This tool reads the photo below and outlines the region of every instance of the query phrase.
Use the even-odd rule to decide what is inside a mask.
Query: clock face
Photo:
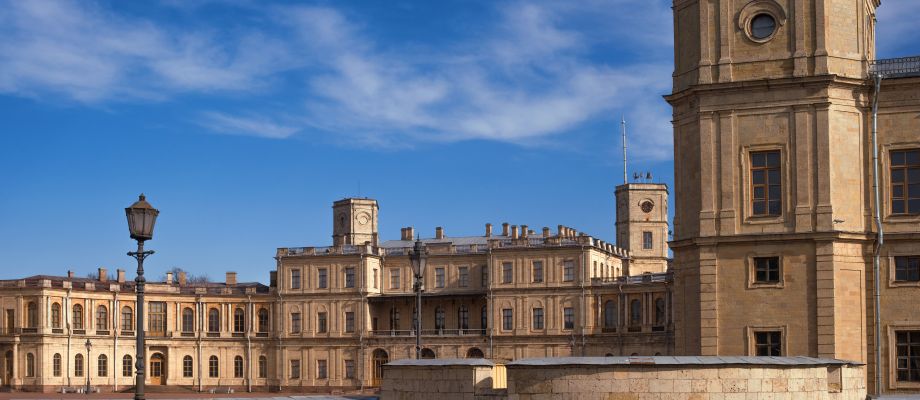
[[[640,205],[642,211],[646,213],[650,213],[653,209],[654,205],[651,201],[647,200],[643,201]]]
[[[356,221],[359,225],[365,225],[369,223],[371,218],[369,214],[365,213],[361,212],[363,213],[360,213],[355,217]]]

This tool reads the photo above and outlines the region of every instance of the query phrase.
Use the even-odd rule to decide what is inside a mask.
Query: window
[[[914,149],[910,150],[891,151],[891,165],[890,169],[891,177],[891,200],[892,214],[920,214],[920,149]]]
[[[655,312],[656,310],[655,317],[656,325],[661,326],[665,325],[666,309],[665,300],[659,297],[655,301]]]
[[[755,346],[755,356],[781,356],[782,350],[781,341],[782,335],[781,331],[767,331],[763,332],[754,332]]]
[[[762,13],[752,17],[750,24],[750,36],[759,41],[769,39],[776,29],[776,20],[770,14]]]
[[[219,361],[217,356],[210,356],[208,363],[209,373],[209,377],[214,378],[219,377]]]
[[[327,369],[327,361],[325,360],[317,360],[317,379],[326,379],[328,378]]]
[[[134,331],[133,310],[127,306],[123,306],[121,313],[121,331]]]
[[[637,299],[633,299],[630,303],[630,325],[642,325],[642,306],[641,301]]]
[[[258,311],[258,332],[263,333],[268,332],[269,326],[269,313],[267,309],[263,308]]]
[[[648,231],[643,231],[643,249],[653,249],[653,237],[652,232]]]
[[[779,257],[755,257],[753,260],[755,268],[755,283],[780,283],[780,270]]]
[[[435,269],[435,287],[438,288],[444,288],[445,286],[445,271],[443,267],[439,267]]]
[[[753,216],[777,216],[781,214],[781,203],[782,190],[780,172],[780,151],[765,151],[763,152],[753,152],[750,154],[751,160],[751,203],[752,207],[751,211]]]
[[[164,336],[166,329],[166,302],[150,302],[149,321],[149,330],[153,336]]]
[[[122,377],[129,377],[133,376],[133,359],[131,355],[124,355],[122,363]]]
[[[469,267],[463,266],[458,268],[458,286],[464,288],[469,286]]]
[[[894,256],[895,264],[895,281],[910,281],[915,282],[920,281],[920,256]]]
[[[234,332],[245,332],[245,314],[243,308],[236,308],[234,312],[234,325],[233,323]]]
[[[182,315],[182,332],[193,332],[194,328],[194,311],[190,308],[184,308]]]
[[[325,268],[322,268],[318,269],[318,288],[323,289],[324,289],[328,287],[328,270]]]
[[[575,323],[575,319],[574,308],[570,307],[566,307],[563,309],[564,321],[563,329],[569,330],[574,329]]]
[[[182,367],[183,377],[188,378],[193,377],[193,360],[191,356],[187,355],[183,357]]]
[[[26,377],[35,377],[35,358],[34,354],[31,353],[27,353],[26,358]]]
[[[355,365],[354,360],[345,360],[345,378],[348,379],[353,379],[355,376]]]
[[[373,288],[377,289],[378,287],[378,269],[374,268],[373,271]]]
[[[83,328],[83,307],[79,304],[75,304],[72,309],[73,323],[73,329],[82,330]]]
[[[513,329],[513,314],[512,309],[502,309],[502,330],[509,331]]]
[[[219,332],[220,328],[220,315],[219,310],[215,308],[211,308],[208,313],[208,331],[214,333]]]
[[[425,348],[421,350],[421,354],[420,355],[422,359],[435,359],[436,355],[432,349],[428,348]]]
[[[575,268],[573,260],[565,260],[564,263],[564,268],[563,273],[564,271],[563,281],[573,281],[575,278]]]
[[[607,300],[604,305],[604,328],[615,328],[617,325],[617,310],[616,303],[611,300]]]
[[[107,308],[101,305],[97,307],[96,318],[96,330],[101,330],[103,331],[108,329],[108,325]]]
[[[291,312],[291,333],[300,333],[302,329],[302,317],[300,312]]]
[[[84,374],[84,358],[81,353],[74,356],[74,375],[77,377],[82,377]]]
[[[346,333],[353,333],[355,330],[355,313],[350,311],[349,312],[345,312],[345,325],[344,329]]]
[[[326,333],[327,331],[327,313],[325,312],[320,312],[318,313],[318,317],[317,332],[320,333]]]
[[[51,309],[51,322],[52,328],[58,329],[61,328],[61,307],[59,303],[53,303]]]
[[[461,305],[458,311],[458,328],[462,330],[469,330],[469,308],[465,305]]]
[[[533,282],[540,283],[544,281],[544,276],[543,261],[534,261],[532,265],[532,272]]]
[[[298,359],[294,359],[290,360],[290,379],[300,379],[301,375],[301,369],[300,360]]]
[[[513,278],[513,264],[509,262],[504,262],[506,263],[502,263],[502,283],[511,283]]]
[[[392,268],[391,270],[390,268],[390,279],[389,283],[390,285],[390,289],[399,289],[400,287],[400,269],[396,268]]]
[[[445,327],[445,316],[444,309],[438,305],[435,310],[435,329],[439,331],[443,330]]]
[[[240,356],[235,356],[234,359],[234,377],[237,378],[242,378],[244,374],[243,362],[243,358]]]
[[[484,333],[485,331],[488,327],[488,307],[487,305],[483,305],[481,309],[481,329],[482,329]]]
[[[390,311],[390,329],[393,330],[398,330],[399,328],[400,322],[400,312],[398,308],[394,307],[392,307]]]
[[[263,355],[258,357],[258,378],[267,378],[267,357]]]
[[[354,288],[355,286],[355,269],[352,267],[348,267],[350,268],[345,268],[344,272],[344,276],[345,288]]]
[[[29,302],[27,306],[27,326],[30,328],[36,328],[38,323],[38,315],[37,304],[34,302]]]
[[[107,356],[103,354],[98,356],[97,363],[97,376],[102,377],[106,377],[108,369],[107,366]]]
[[[290,288],[293,289],[300,289],[302,281],[301,276],[301,270],[296,268],[291,270],[291,275]]]
[[[544,312],[543,308],[533,308],[532,313],[532,328],[535,330],[544,330]]]
[[[489,286],[489,269],[484,266],[483,266],[481,271],[481,285],[484,289],[485,288]]]
[[[56,352],[53,356],[53,376],[56,377],[60,377],[62,373],[62,358],[60,354]]]
[[[920,382],[920,331],[895,331],[896,338],[897,376],[897,381],[916,382]]]

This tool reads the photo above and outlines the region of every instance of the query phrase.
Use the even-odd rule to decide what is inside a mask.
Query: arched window
[[[97,376],[102,377],[106,377],[107,375],[108,368],[107,361],[107,356],[103,354],[98,356],[97,372]]]
[[[124,355],[122,362],[122,373],[123,377],[131,377],[133,374],[133,359],[131,355]]]
[[[488,309],[487,305],[483,305],[481,309],[481,328],[483,333],[486,333],[485,332],[488,327]]]
[[[51,307],[51,322],[52,328],[57,329],[61,328],[61,307],[59,303],[53,303]]]
[[[73,329],[82,330],[84,325],[83,324],[83,307],[79,304],[75,304],[72,308],[72,313]]]
[[[258,359],[258,378],[267,378],[267,357],[263,355],[261,355]]]
[[[194,332],[194,311],[190,308],[184,308],[182,314],[182,332]]]
[[[611,300],[607,300],[604,305],[604,328],[615,328],[617,325],[617,312],[616,303]]]
[[[234,377],[237,378],[242,378],[244,373],[243,368],[243,358],[240,356],[235,356],[234,359]]]
[[[394,330],[399,330],[400,320],[400,312],[398,308],[396,307],[392,307],[390,311],[390,329],[396,331]]]
[[[435,353],[432,349],[428,348],[423,348],[420,354],[422,359],[433,359],[437,358]]]
[[[637,299],[633,299],[630,303],[630,321],[631,325],[641,325],[642,319],[641,301]]]
[[[183,357],[183,377],[188,378],[193,377],[193,360],[191,356],[187,355]]]
[[[27,306],[27,327],[32,328],[36,328],[38,324],[38,313],[37,304],[34,302],[29,302]]]
[[[473,347],[468,350],[466,356],[468,358],[474,358],[479,359],[484,358],[484,356],[483,352],[479,348]]]
[[[261,333],[265,333],[269,331],[269,313],[267,309],[261,308],[258,313],[258,331]]]
[[[243,308],[236,308],[234,312],[234,316],[233,323],[234,332],[245,332],[245,314]]]
[[[208,313],[208,332],[219,332],[220,328],[220,317],[218,309],[214,308],[211,308]]]
[[[96,330],[103,330],[103,331],[108,329],[108,325],[107,308],[101,305],[97,307],[96,318]]]
[[[655,302],[656,314],[655,321],[656,319],[656,325],[661,326],[665,324],[666,315],[665,310],[665,299],[658,297]]]
[[[131,332],[129,331],[134,331],[135,328],[133,318],[133,311],[129,306],[124,306],[121,311],[121,330]]]
[[[209,377],[214,378],[220,377],[219,376],[219,364],[217,356],[211,356],[210,355],[208,364],[209,366]]]
[[[438,306],[435,310],[435,329],[439,331],[443,330],[445,327],[445,316],[443,307]]]
[[[35,358],[33,354],[31,353],[27,353],[26,358],[26,377],[35,377]]]
[[[74,356],[74,375],[77,377],[82,377],[84,374],[84,359],[81,353]]]
[[[53,376],[56,377],[60,377],[62,373],[62,358],[60,354],[56,352],[53,356]]]
[[[465,305],[461,305],[458,311],[458,328],[462,330],[469,330],[469,308]]]

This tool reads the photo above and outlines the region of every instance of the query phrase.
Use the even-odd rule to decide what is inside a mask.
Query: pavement
[[[368,395],[288,395],[273,393],[265,393],[227,394],[223,395],[203,393],[150,393],[145,396],[149,399],[178,400],[193,399],[245,400],[250,399],[283,400],[379,400],[378,396]],[[34,393],[0,393],[0,399],[7,400],[17,400],[46,399],[50,400],[59,399],[64,400],[68,399],[73,400],[110,400],[133,399],[133,394],[127,393],[108,393],[84,395],[80,394]]]

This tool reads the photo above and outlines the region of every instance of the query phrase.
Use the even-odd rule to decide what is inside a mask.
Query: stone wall
[[[383,367],[383,376],[381,388],[381,400],[424,400],[428,399],[449,400],[472,400],[491,395],[493,363],[482,359],[441,359],[419,360],[410,359],[391,362]]]

